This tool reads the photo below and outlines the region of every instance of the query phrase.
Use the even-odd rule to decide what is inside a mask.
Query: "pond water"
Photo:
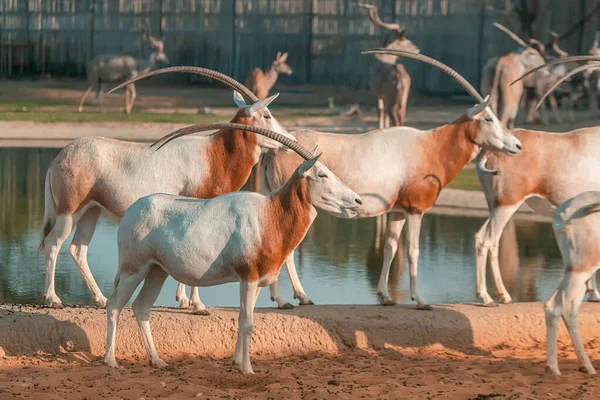
[[[0,148],[0,303],[42,303],[45,279],[44,256],[36,252],[40,242],[44,202],[44,178],[49,164],[60,150],[48,148]],[[371,219],[353,221],[336,219],[321,212],[296,255],[298,274],[309,297],[317,304],[377,304],[376,291],[383,253],[373,247],[377,221]],[[475,274],[474,235],[485,219],[430,214],[424,218],[420,239],[419,284],[422,296],[430,303],[475,302]],[[509,223],[501,241],[500,254],[501,269],[507,288],[516,301],[533,301],[546,299],[555,289],[563,274],[563,269],[550,224],[518,220]],[[101,217],[89,250],[89,263],[94,276],[106,296],[111,293],[118,260],[116,242],[117,226],[106,217]],[[56,292],[66,304],[91,304],[88,290],[68,252],[69,239],[63,246],[57,263]],[[405,250],[403,245],[394,263],[390,279],[390,293],[397,302],[411,303],[408,291],[409,283]],[[201,298],[206,305],[239,306],[239,284],[228,284],[200,290]],[[156,304],[167,306],[177,305],[175,298],[176,281],[169,278]],[[284,296],[290,301],[293,293],[284,267],[280,279]],[[257,306],[272,306],[267,290],[262,290]]]

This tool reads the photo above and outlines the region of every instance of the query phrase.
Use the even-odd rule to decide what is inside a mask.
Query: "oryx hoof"
[[[299,305],[315,305],[315,303],[311,300],[305,301],[307,300],[300,300],[299,303]]]
[[[60,302],[53,302],[52,301],[51,308],[56,309],[63,309],[64,307],[64,305]]]
[[[432,311],[433,309],[430,305],[426,304],[422,304],[424,305],[417,305],[416,309],[419,310],[421,310]]]
[[[498,304],[494,301],[489,302],[482,305],[485,307],[492,308],[494,308],[498,307]]]
[[[203,316],[209,316],[210,314],[210,312],[208,310],[204,309],[200,310],[195,310],[191,313],[194,315]]]
[[[284,310],[288,310],[296,308],[291,303],[287,302],[286,303],[280,306],[278,306],[278,309]]]

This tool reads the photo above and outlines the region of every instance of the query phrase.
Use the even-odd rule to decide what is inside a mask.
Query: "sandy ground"
[[[348,399],[352,398],[419,399],[554,399],[558,398],[597,399],[600,395],[600,381],[580,372],[564,329],[560,332],[559,355],[563,376],[557,377],[544,373],[545,335],[541,303],[523,303],[491,309],[468,304],[436,306],[433,312],[418,311],[408,306],[324,306],[302,307],[289,311],[260,309],[256,312],[252,355],[256,376],[243,376],[230,362],[237,329],[237,309],[213,309],[209,317],[192,316],[186,312],[162,308],[155,309],[151,318],[153,333],[159,352],[171,365],[162,371],[148,366],[135,321],[130,310],[123,312],[118,334],[117,356],[123,368],[112,370],[103,365],[100,358],[104,351],[105,311],[86,308],[56,310],[10,306],[0,307],[0,342],[6,354],[0,361],[0,398],[78,399],[225,398],[251,398]],[[583,304],[579,320],[582,338],[592,360],[600,358],[600,343],[596,333],[600,322],[597,304]]]

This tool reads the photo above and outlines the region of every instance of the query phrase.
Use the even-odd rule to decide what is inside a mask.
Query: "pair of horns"
[[[547,62],[529,71],[511,83],[511,85],[523,79],[533,73],[543,68],[546,68],[554,65],[571,62],[584,61],[589,61],[593,62],[578,67],[574,69],[561,78],[551,86],[541,98],[536,106],[537,109],[543,103],[547,96],[551,93],[560,85],[565,81],[580,72],[587,70],[595,70],[600,69],[600,56],[571,56]]]
[[[152,144],[151,147],[157,146],[156,149],[159,149],[174,139],[199,132],[224,129],[230,129],[254,132],[255,133],[279,142],[294,151],[306,160],[314,159],[314,154],[302,146],[296,141],[279,133],[263,128],[234,123],[217,123],[213,124],[194,125],[177,130],[165,136]]]
[[[506,33],[507,35],[521,46],[525,48],[532,47],[533,44],[536,44],[540,48],[539,53],[545,53],[545,47],[543,43],[536,39],[532,38],[529,39],[529,44],[523,40],[517,35],[509,29],[498,22],[493,22],[493,26]]]
[[[369,17],[372,23],[376,26],[382,27],[382,28],[395,31],[402,35],[406,30],[398,24],[394,23],[385,23],[380,19],[377,8],[373,5],[364,3],[358,3],[357,6],[364,9],[367,9],[369,13]]]
[[[484,99],[474,87],[461,75],[456,71],[443,63],[430,57],[417,53],[413,53],[400,50],[384,48],[375,48],[377,49],[372,49],[362,52],[362,54],[389,54],[404,58],[409,58],[429,64],[439,69],[454,79],[479,103],[483,103]]]

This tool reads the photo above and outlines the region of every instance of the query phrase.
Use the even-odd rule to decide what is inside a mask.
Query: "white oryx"
[[[590,374],[596,373],[583,346],[579,332],[577,319],[579,308],[584,297],[586,289],[585,282],[593,278],[600,267],[600,252],[598,246],[600,237],[600,191],[590,191],[582,193],[558,206],[552,214],[553,227],[564,265],[566,269],[564,276],[556,291],[552,295],[544,304],[547,333],[547,359],[546,368],[549,372],[560,374],[557,356],[557,340],[559,320],[562,316],[570,336],[577,356],[583,369]]]
[[[600,171],[600,158],[597,151],[600,146],[600,127],[588,127],[564,133],[558,133],[520,129],[516,129],[511,132],[523,143],[524,151],[517,157],[507,157],[501,154],[490,154],[485,156],[487,168],[500,171],[502,174],[494,175],[479,170],[478,174],[490,211],[490,216],[475,236],[477,272],[477,296],[487,305],[496,305],[487,290],[485,270],[489,253],[490,259],[490,266],[497,294],[503,304],[512,302],[512,298],[504,286],[499,267],[498,254],[499,242],[503,229],[513,215],[524,202],[541,215],[551,216],[552,209],[567,200],[587,190],[600,190],[598,175]],[[537,68],[568,62],[592,60],[600,61],[599,57],[575,56],[551,61]],[[591,279],[588,288],[591,301],[599,301],[600,297],[595,280]],[[552,90],[573,73],[581,72],[584,68],[579,67],[572,71],[550,88]],[[598,66],[586,65],[585,68],[597,68]],[[532,69],[528,74],[534,73],[537,69]],[[545,99],[545,95],[541,97],[540,104]]]
[[[164,194],[155,194],[138,199],[123,216],[118,232],[119,266],[114,291],[107,305],[107,342],[105,363],[116,368],[115,348],[116,328],[120,313],[140,283],[145,281],[132,307],[140,328],[151,364],[159,368],[167,365],[157,354],[150,330],[149,319],[150,311],[168,275],[184,283],[195,286],[211,286],[240,281],[240,310],[238,335],[234,358],[243,373],[253,373],[249,352],[253,323],[253,312],[260,289],[276,280],[282,265],[291,252],[300,244],[317,214],[317,208],[348,218],[356,216],[356,210],[362,203],[360,197],[339,180],[324,164],[296,142],[273,131],[236,124],[216,124],[196,128],[197,131],[219,128],[227,131],[254,132],[287,145],[305,159],[281,188],[267,196],[252,192],[232,193],[205,200]],[[227,163],[223,163],[225,168],[233,168]],[[176,163],[177,154],[170,161]]]
[[[410,294],[419,309],[431,309],[419,294],[417,287],[417,266],[419,251],[419,234],[422,217],[434,204],[440,192],[481,149],[517,155],[521,149],[521,143],[500,122],[488,106],[488,99],[484,100],[474,88],[459,74],[444,64],[423,55],[387,49],[376,49],[364,52],[370,54],[392,54],[396,56],[415,59],[432,65],[447,73],[459,82],[474,98],[478,103],[453,122],[435,129],[424,131],[408,127],[396,127],[349,135],[325,133],[308,130],[295,132],[295,136],[300,144],[310,147],[317,145],[323,152],[323,161],[350,187],[361,196],[364,204],[357,213],[359,218],[372,217],[388,213],[392,214],[388,229],[384,251],[384,261],[378,288],[381,304],[394,304],[388,293],[388,278],[390,265],[395,255],[403,224],[408,221],[408,255],[410,267]],[[299,160],[294,154],[285,155],[268,152],[264,159],[262,174],[267,190],[280,189],[294,172]],[[293,251],[286,260],[290,274],[296,276]],[[298,292],[294,287],[294,297],[301,299],[301,304],[310,301],[304,292]],[[278,287],[275,283],[271,288],[271,298],[276,299],[280,298]],[[192,133],[195,127],[190,127],[187,133]]]
[[[264,149],[288,148],[279,143],[255,133],[233,129],[223,129],[211,136],[187,139],[177,143],[160,152],[155,152],[143,144],[96,137],[89,137],[76,140],[64,148],[51,164],[46,175],[45,196],[44,237],[40,246],[46,256],[46,286],[45,297],[53,307],[62,307],[61,301],[55,292],[54,281],[56,261],[60,248],[73,229],[78,226],[69,250],[91,293],[94,302],[104,307],[106,300],[90,272],[87,260],[87,249],[102,209],[117,223],[130,205],[139,198],[153,193],[162,192],[200,198],[208,198],[238,190],[243,186]],[[174,67],[152,73],[145,76],[171,72],[191,72],[217,79],[237,91],[234,98],[239,109],[232,122],[266,128],[282,133],[287,132],[272,116],[267,106],[276,96],[259,101],[246,87],[229,77],[212,70],[197,68]],[[196,313],[207,313],[195,290],[190,304],[185,294],[184,288],[180,285],[177,296],[183,306],[192,305]]]

